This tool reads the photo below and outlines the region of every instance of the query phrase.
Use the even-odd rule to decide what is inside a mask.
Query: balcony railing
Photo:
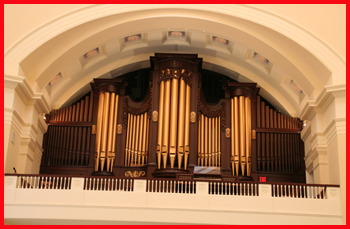
[[[106,208],[107,213],[112,206],[121,210],[132,209],[139,211],[145,211],[149,210],[156,211],[160,209],[167,214],[173,215],[170,222],[174,222],[175,216],[179,214],[179,223],[183,223],[183,214],[178,209],[185,211],[194,218],[186,222],[190,223],[243,224],[250,224],[249,218],[254,214],[262,221],[253,221],[258,224],[272,224],[276,221],[265,221],[279,218],[279,224],[297,224],[298,220],[309,220],[301,222],[308,224],[341,224],[341,206],[339,185],[280,183],[215,180],[141,178],[51,175],[5,174],[5,184],[4,188],[5,218],[24,217],[12,209],[17,206],[20,213],[20,207],[25,205],[30,207],[43,208],[43,206],[58,206],[62,210],[62,203],[69,211],[72,206],[89,215],[90,207]],[[239,215],[235,218],[227,218],[225,222],[220,218],[213,217],[196,221],[197,210],[216,216],[220,212],[228,212]],[[143,212],[148,218],[142,220],[149,220],[154,216],[148,212]],[[97,211],[94,220],[99,220],[99,217],[106,217]],[[32,211],[33,218],[40,218],[42,215],[35,215],[37,211]],[[51,216],[47,213],[44,217],[57,217],[55,211]],[[262,220],[259,215],[261,212],[266,216],[266,220]],[[119,221],[124,221],[123,214],[121,212]],[[113,215],[110,220],[117,220],[117,216]],[[131,220],[141,220],[141,218],[132,218]],[[153,218],[154,222],[160,218]],[[87,220],[92,220],[91,216]]]
[[[146,181],[145,191],[156,193],[173,193],[196,194],[197,188],[196,186],[197,182],[208,184],[207,193],[210,195],[222,195],[245,196],[259,196],[259,186],[264,185],[263,187],[270,186],[271,192],[271,197],[307,198],[320,199],[327,199],[327,188],[336,187],[340,185],[301,184],[293,183],[276,183],[266,182],[262,183],[256,182],[234,181],[217,181],[201,179],[202,180],[186,180],[170,179],[148,178],[128,178],[108,177],[86,176],[74,176],[76,178],[84,178],[83,190],[92,191],[119,191],[134,192],[134,180],[142,180]],[[16,177],[16,189],[39,189],[70,190],[73,176],[60,175],[42,175],[20,174],[5,174],[9,177]]]

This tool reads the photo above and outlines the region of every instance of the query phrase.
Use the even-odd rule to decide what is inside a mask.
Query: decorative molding
[[[153,122],[157,122],[158,120],[158,111],[153,111],[152,114],[152,120]]]
[[[175,79],[179,79],[182,77],[186,84],[192,87],[192,71],[185,69],[176,68],[173,68],[169,69],[164,69],[160,71],[160,74],[159,83],[162,81],[167,81],[174,78]]]
[[[306,165],[306,170],[309,174],[312,173],[313,173],[313,165],[312,161]]]
[[[126,171],[125,174],[126,177],[141,177],[145,176],[145,171],[136,171],[130,172],[132,171]]]
[[[211,110],[209,109],[202,103],[201,98],[201,94],[199,90],[198,89],[197,98],[197,119],[198,121],[201,115],[202,114],[207,117],[212,118],[221,116],[220,117],[221,131],[224,132],[225,132],[226,127],[225,114],[225,108],[226,104],[225,101],[222,101],[221,104],[221,108],[217,110]]]
[[[231,131],[230,128],[226,128],[225,133],[226,138],[230,138],[231,134],[230,136]]]
[[[139,115],[145,113],[147,110],[148,112],[148,118],[152,117],[151,116],[150,112],[151,114],[152,96],[152,88],[150,85],[149,90],[149,96],[146,102],[140,107],[132,107],[128,105],[129,98],[127,97],[124,98],[123,107],[123,128],[125,128],[127,127],[128,117],[128,113],[130,113],[134,115]]]
[[[119,124],[117,126],[117,134],[121,134],[122,132],[122,126],[123,125]]]
[[[309,100],[303,108],[299,116],[301,120],[311,120],[313,116],[313,115],[312,111],[317,112],[324,112],[332,101],[335,99],[333,98],[342,97],[346,97],[346,84],[340,84],[342,85],[337,85],[325,86],[321,92],[315,100]]]
[[[18,133],[22,135],[24,124],[25,126],[25,123],[22,118],[17,112],[18,111],[8,108],[4,108],[4,124],[7,124],[12,126]]]
[[[192,111],[190,114],[190,121],[191,123],[195,123],[196,119],[196,112]]]
[[[22,100],[26,105],[33,105],[37,102],[40,109],[39,112],[42,113],[47,113],[50,111],[50,107],[48,103],[43,95],[43,93],[36,93],[33,91],[26,78],[21,76],[16,76],[5,74],[4,75],[4,87],[7,88],[15,89],[17,93]]]

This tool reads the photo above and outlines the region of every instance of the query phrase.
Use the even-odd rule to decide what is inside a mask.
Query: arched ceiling
[[[221,6],[164,5],[130,6],[125,7],[97,5],[77,10],[61,17],[41,27],[27,38],[27,49],[16,56],[16,49],[20,50],[20,44],[12,49],[5,57],[5,62],[18,60],[22,73],[32,87],[43,93],[52,109],[67,106],[90,90],[89,84],[95,78],[113,78],[134,70],[150,67],[149,57],[157,53],[197,53],[203,60],[203,68],[226,75],[240,82],[256,82],[261,89],[259,93],[283,113],[298,116],[308,100],[314,98],[330,80],[335,69],[344,67],[328,64],[326,54],[336,56],[326,48],[321,50],[322,42],[312,40],[312,36],[295,25],[277,16],[251,7],[239,5]],[[84,58],[85,53],[90,57]]]

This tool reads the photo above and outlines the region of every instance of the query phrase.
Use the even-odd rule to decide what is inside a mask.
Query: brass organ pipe
[[[145,112],[143,117],[144,119],[143,124],[144,122],[143,135],[142,150],[142,165],[146,164],[145,163],[145,159],[146,147],[146,140],[147,136],[145,135],[148,135],[147,128],[147,112]]]
[[[144,123],[143,125],[144,117],[143,119],[144,114],[139,115],[140,117],[140,122],[139,139],[138,150],[137,165],[140,166],[141,161],[142,145],[143,135]]]
[[[183,79],[182,77],[180,80],[180,85],[179,104],[179,115],[178,120],[179,118],[178,129],[178,142],[177,146],[178,156],[178,166],[179,170],[181,168],[182,160],[184,152],[184,143],[185,115],[185,108],[186,88],[186,84]]]
[[[198,133],[197,131],[198,135],[197,133],[198,137],[198,153],[197,158],[198,156],[198,163],[197,161],[198,166],[202,165],[200,164],[201,152],[201,134],[200,136],[201,130],[201,119],[199,119],[198,124]]]
[[[125,156],[125,160],[124,165],[127,166],[128,166],[129,152],[130,151],[129,144],[130,138],[131,126],[130,128],[131,124],[131,115],[132,114],[128,113],[128,121],[127,128],[126,139]]]
[[[215,120],[215,127],[216,131],[215,136],[216,134],[216,140],[215,151],[217,155],[216,156],[216,167],[220,167],[219,164],[219,151],[218,147],[220,140],[220,129],[218,123],[218,118],[220,117],[216,117]]]
[[[97,123],[96,137],[95,154],[95,171],[98,171],[98,166],[100,155],[101,138],[102,130],[102,119],[104,103],[104,93],[100,93],[99,98],[98,112]],[[75,104],[73,107],[73,115],[75,112]],[[73,116],[74,118],[74,115]]]
[[[177,152],[176,153],[177,143],[176,145],[177,139],[177,128],[178,108],[178,79],[174,78],[172,79],[171,90],[171,104],[170,123],[170,149],[169,147],[170,164],[171,168],[174,168],[174,165]]]
[[[245,100],[245,105],[246,123],[246,148],[247,166],[247,176],[250,176],[251,170],[251,101],[249,97],[246,97]]]
[[[170,91],[171,81],[169,80],[165,82],[165,93],[164,116],[164,127],[162,137],[163,135],[162,144],[162,149],[163,163],[163,167],[166,168],[168,154],[169,152],[169,128],[169,123],[170,119],[169,115],[170,109]]]
[[[137,157],[139,153],[139,139],[140,135],[139,131],[140,125],[140,115],[136,115],[136,125],[135,140],[134,153],[135,151],[134,156],[134,160],[132,160],[132,165],[136,165],[137,161]]]
[[[221,134],[221,128],[220,115],[218,118],[218,139],[219,139],[218,144],[218,148],[219,162],[219,166],[217,167],[221,167],[221,136],[220,138]]]
[[[160,169],[161,163],[162,145],[163,130],[164,114],[164,92],[165,82],[163,81],[161,81],[160,86],[160,92],[159,107],[159,111],[158,132],[157,151],[157,155],[158,169]]]
[[[217,150],[217,133],[216,118],[214,118],[212,119],[213,133],[213,166],[217,167],[217,155],[218,157]]]
[[[238,107],[239,107],[238,101],[238,97],[234,97],[234,146],[235,148],[234,153],[235,153],[234,155],[236,175],[238,175],[239,169],[240,159],[239,154],[240,156],[239,150],[240,146],[239,135],[239,111]]]
[[[211,166],[212,149],[211,142],[212,144],[212,137],[211,122],[212,119],[210,118],[208,118],[208,166]]]
[[[235,119],[234,110],[234,100],[235,99],[231,98],[231,158],[232,174],[234,177],[235,173],[235,164],[234,160],[235,152],[235,147],[234,143],[235,135],[235,128],[234,117]]]
[[[211,161],[210,166],[214,166],[214,162],[215,160],[214,161],[215,154],[214,150],[215,146],[215,139],[214,132],[215,134],[214,123],[214,119],[216,118],[211,118],[211,124],[210,122],[211,128]]]
[[[200,118],[201,122],[200,124],[201,126],[201,134],[200,132],[201,138],[201,164],[199,165],[203,166],[204,165],[204,161],[205,151],[204,152],[205,145],[204,147],[205,142],[204,140],[205,132],[204,134],[205,130],[204,126],[205,124],[204,116],[202,113]]]
[[[204,166],[207,166],[208,152],[208,117],[205,116],[205,124],[204,143],[205,143],[204,146],[205,157],[204,160],[205,163]]]
[[[146,137],[145,142],[146,144],[145,149],[145,163],[147,163],[148,152],[149,132],[149,122],[147,112],[146,113],[145,117],[146,123]]]
[[[185,141],[184,139],[185,147],[185,153],[184,168],[186,171],[187,167],[187,163],[190,151],[189,141],[190,137],[189,138],[190,130],[190,103],[191,87],[188,85],[186,85],[186,100],[185,105],[186,103],[185,110]]]
[[[241,160],[241,168],[242,174],[244,177],[245,173],[246,158],[245,143],[245,118],[244,113],[245,109],[244,102],[244,96],[240,96],[239,98],[239,102],[240,120],[240,142],[241,146],[240,150],[241,154],[240,156]]]
[[[112,145],[114,140],[113,137],[113,126],[115,125],[114,120],[114,114],[115,108],[114,110],[115,102],[115,94],[114,92],[110,94],[109,117],[108,127],[108,131],[107,138],[108,136],[107,148],[106,156],[107,164],[107,171],[109,171],[110,163],[110,156],[112,152]]]
[[[103,113],[103,121],[101,143],[101,150],[100,159],[101,167],[101,171],[103,171],[106,157],[107,145],[107,140],[108,122],[109,109],[110,101],[110,94],[109,92],[105,92],[105,99]]]
[[[112,134],[112,145],[110,157],[111,157],[111,167],[110,172],[112,172],[114,163],[115,155],[116,136],[117,128],[117,124],[118,110],[119,96],[118,93],[115,97],[115,101],[114,110],[115,110],[114,115],[114,119],[113,123],[114,123]]]
[[[131,160],[129,161],[129,165],[131,166],[133,165],[135,150],[135,144],[134,146],[136,135],[136,121],[137,119],[136,115],[132,115],[133,117],[133,127],[132,136],[131,134],[132,138],[132,139],[130,143],[131,147]]]

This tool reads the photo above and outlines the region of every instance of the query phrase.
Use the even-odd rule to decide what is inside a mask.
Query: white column
[[[343,222],[345,225],[346,207],[345,209],[346,197],[346,84],[340,84],[342,85],[327,86],[314,101],[308,101],[308,103],[301,113],[300,119],[308,121],[301,134],[302,139],[305,144],[305,158],[307,177],[307,183],[324,184],[335,184],[340,185],[340,191],[342,206]]]
[[[42,145],[43,136],[47,129],[47,125],[40,113],[49,113],[49,107],[47,101],[41,93],[35,93],[24,77],[20,76],[15,76],[4,74],[4,167],[5,173],[14,173],[13,167],[16,168],[17,173],[39,173],[42,153],[43,152]]]

